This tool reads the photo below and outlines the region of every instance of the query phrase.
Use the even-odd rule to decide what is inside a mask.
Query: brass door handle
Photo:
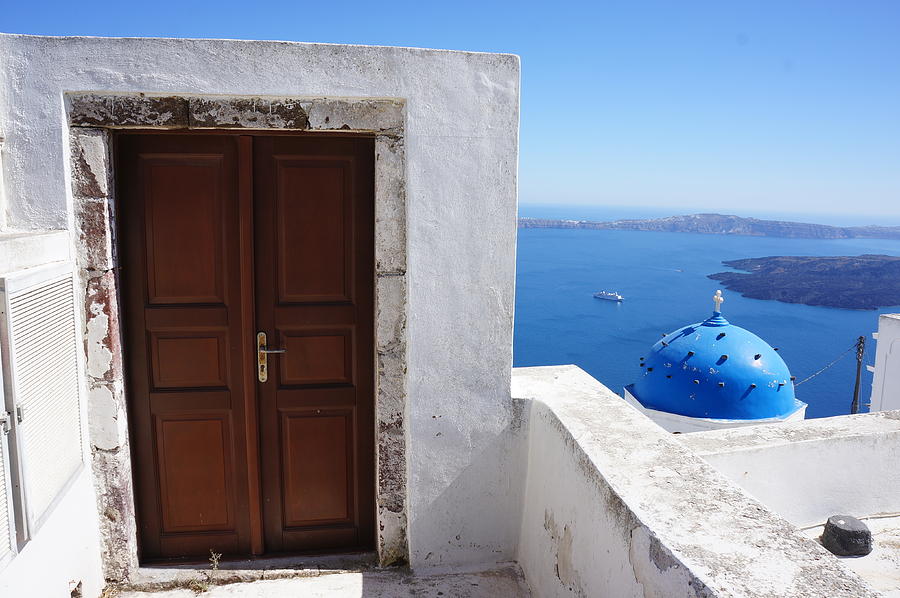
[[[267,336],[265,332],[258,332],[257,337],[257,360],[258,380],[261,382],[266,382],[268,377],[267,356],[269,354],[279,354],[286,353],[287,350],[283,348],[279,349],[267,349]]]

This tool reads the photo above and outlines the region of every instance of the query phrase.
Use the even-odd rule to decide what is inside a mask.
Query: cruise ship
[[[599,299],[621,302],[625,298],[615,291],[611,292],[605,291],[600,291],[595,293],[594,293],[593,297]]]

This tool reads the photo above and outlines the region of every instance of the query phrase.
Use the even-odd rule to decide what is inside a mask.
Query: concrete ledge
[[[812,419],[786,423],[775,426],[763,425],[693,433],[678,439],[699,455],[717,454],[805,442],[812,442],[860,437],[876,434],[900,433],[900,410],[883,412]]]
[[[518,560],[536,596],[552,596],[769,597],[870,597],[878,594],[823,549],[747,494],[612,392],[575,366],[514,369],[512,391],[514,398],[530,401],[529,428],[529,457]]]
[[[57,261],[64,261],[70,259],[70,237],[68,231],[50,231],[46,232],[12,233],[0,233],[0,275]]]
[[[701,432],[680,436],[678,440],[767,506],[798,526],[822,525],[829,516],[840,513],[863,517],[900,511],[900,420],[900,410],[799,421],[776,425]]]

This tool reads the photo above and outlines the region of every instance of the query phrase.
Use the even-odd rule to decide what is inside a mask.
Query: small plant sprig
[[[209,561],[211,567],[208,576],[210,583],[213,583],[215,578],[218,573],[219,569],[219,563],[222,556],[222,553],[217,553],[210,549],[210,556]]]
[[[210,570],[202,572],[204,579],[200,580],[193,580],[189,585],[191,590],[198,595],[207,591],[214,585],[216,585],[216,579],[219,569],[219,565],[222,554],[210,549],[210,556],[208,560],[210,564]]]

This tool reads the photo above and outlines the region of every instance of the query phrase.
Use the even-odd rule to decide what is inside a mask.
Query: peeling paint
[[[388,141],[394,153],[402,152],[405,104],[402,99],[332,98],[296,98],[261,96],[217,96],[167,95],[136,93],[69,93],[65,103],[72,127],[109,128],[226,129],[261,129],[336,131],[365,131],[377,133]]]
[[[295,100],[255,97],[196,97],[188,99],[189,107],[190,128],[201,128],[224,129],[234,128],[255,129],[285,129],[302,130],[308,128],[309,122],[307,114],[300,102]]]
[[[105,198],[109,196],[109,182],[106,174],[109,169],[108,146],[107,133],[101,130],[93,129],[73,129],[71,144],[72,188],[73,196],[83,198]]]
[[[554,552],[556,577],[568,592],[577,597],[584,598],[588,596],[581,584],[579,576],[573,562],[573,533],[568,524],[564,526],[561,535],[551,512],[545,510],[545,516],[544,529],[548,532],[553,554]]]
[[[139,94],[67,94],[67,110],[70,125],[76,127],[142,127],[185,128],[189,127],[189,112],[187,99],[183,97]]]

